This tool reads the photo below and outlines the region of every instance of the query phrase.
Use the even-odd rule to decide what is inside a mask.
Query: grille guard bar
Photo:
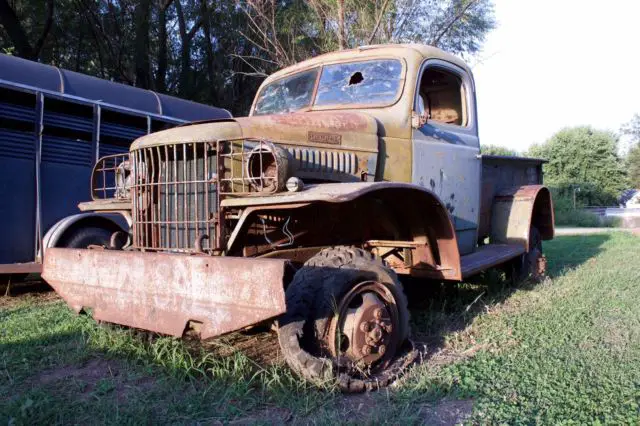
[[[131,187],[133,248],[146,250],[213,254],[222,250],[225,228],[222,224],[224,213],[220,207],[220,201],[227,197],[272,193],[283,188],[288,168],[287,161],[287,152],[266,141],[241,139],[210,142],[197,142],[177,143],[137,149],[131,152],[131,174],[133,178]]]

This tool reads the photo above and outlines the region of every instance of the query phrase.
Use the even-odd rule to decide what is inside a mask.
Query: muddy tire
[[[542,238],[538,229],[533,225],[530,230],[529,243],[529,251],[523,255],[514,262],[514,278],[519,282],[529,279],[535,282],[542,281],[546,275],[546,260],[543,254],[542,247]]]
[[[387,267],[381,259],[361,249],[350,247],[335,247],[323,250],[307,261],[294,277],[286,292],[287,312],[279,321],[278,333],[280,345],[286,362],[296,373],[314,382],[330,383],[335,380],[343,391],[361,391],[385,385],[394,378],[398,366],[393,364],[409,335],[409,315],[406,296],[394,271]]]

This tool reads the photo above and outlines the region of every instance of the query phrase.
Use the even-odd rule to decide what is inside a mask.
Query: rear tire
[[[307,261],[294,277],[286,292],[287,311],[279,321],[278,336],[283,355],[289,366],[298,374],[311,381],[326,383],[336,380],[343,391],[361,391],[385,385],[396,377],[385,373],[409,336],[409,315],[405,294],[395,272],[386,266],[381,259],[364,250],[351,247],[335,247],[323,250]]]
[[[543,280],[546,275],[546,259],[543,254],[542,247],[542,238],[538,229],[534,226],[530,227],[529,244],[529,251],[518,258],[514,263],[514,278],[519,282],[529,279],[535,282],[539,282]]]

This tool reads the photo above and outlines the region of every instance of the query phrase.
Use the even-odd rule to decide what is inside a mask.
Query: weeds
[[[15,302],[0,304],[0,422],[13,424],[54,423],[118,424],[123,423],[209,423],[234,421],[277,424],[290,420],[299,423],[371,422],[393,424],[431,421],[433,412],[462,406],[464,412],[455,421],[469,417],[471,423],[638,423],[640,399],[640,271],[637,266],[640,238],[622,233],[561,237],[544,245],[552,277],[543,283],[512,286],[499,271],[491,271],[471,282],[457,285],[408,281],[406,286],[412,311],[412,331],[418,347],[426,347],[423,361],[392,387],[372,394],[343,397],[330,388],[321,390],[297,378],[280,362],[266,366],[218,341],[212,350],[189,342],[115,326],[99,325],[86,316],[76,316],[60,301],[51,297],[20,296]]]

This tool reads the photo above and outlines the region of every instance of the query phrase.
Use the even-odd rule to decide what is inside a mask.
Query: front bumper
[[[174,254],[97,250],[50,248],[45,256],[42,276],[77,313],[91,307],[94,319],[181,337],[191,322],[200,325],[200,338],[206,339],[237,330],[275,317],[285,312],[284,275],[286,261],[274,259],[254,259],[231,257],[194,256]]]

